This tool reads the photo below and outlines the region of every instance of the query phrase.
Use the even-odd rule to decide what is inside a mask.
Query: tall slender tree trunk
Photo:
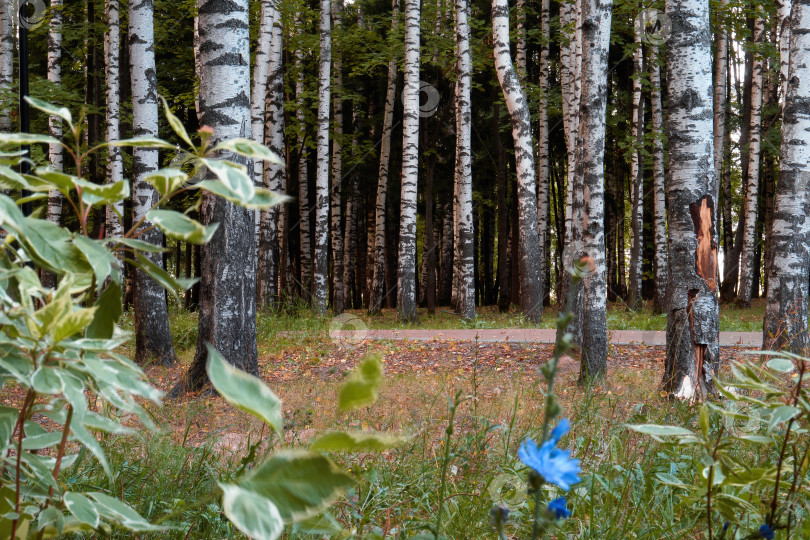
[[[468,21],[469,7],[468,0],[455,0],[457,76],[455,91],[456,123],[455,197],[455,203],[458,218],[457,229],[458,254],[459,290],[457,312],[464,319],[475,319],[474,245],[474,235],[472,191],[471,100],[471,76],[472,62],[469,41],[470,30]]]
[[[495,64],[498,77],[511,116],[517,173],[518,237],[521,311],[532,322],[539,322],[542,317],[542,279],[537,262],[539,258],[539,240],[537,232],[537,193],[535,181],[534,152],[532,146],[530,116],[528,105],[517,75],[512,65],[509,49],[509,21],[508,4],[506,0],[492,0],[493,37],[495,52]]]
[[[631,169],[630,173],[632,190],[631,197],[631,219],[632,241],[630,263],[630,273],[628,287],[628,307],[634,310],[639,307],[642,299],[642,267],[644,239],[643,213],[644,179],[644,168],[642,159],[643,151],[644,127],[644,104],[642,92],[643,62],[643,48],[641,40],[641,29],[636,25],[635,32],[635,40],[636,48],[633,54],[634,76],[633,82],[632,129],[633,149],[631,157]]]
[[[584,0],[581,5],[582,17],[581,46],[582,56],[579,122],[577,135],[576,180],[572,222],[574,245],[581,244],[581,252],[573,254],[576,260],[582,260],[589,269],[583,280],[581,299],[582,304],[577,303],[574,311],[581,337],[582,355],[580,366],[580,383],[587,383],[604,376],[607,366],[607,345],[606,302],[607,294],[604,225],[604,161],[606,126],[608,56],[610,37],[612,2],[608,0]]]
[[[511,284],[509,252],[509,234],[510,230],[508,201],[507,196],[506,153],[501,139],[500,128],[500,107],[496,100],[493,105],[492,120],[492,132],[495,139],[497,190],[498,224],[498,282],[499,286],[498,297],[499,312],[504,313],[509,311],[511,303],[510,292]]]
[[[405,34],[404,91],[403,100],[404,108],[401,204],[398,272],[398,290],[397,303],[400,319],[414,322],[417,318],[415,269],[416,263],[416,213],[419,147],[419,126],[420,12],[419,0],[405,0]]]
[[[354,281],[356,261],[356,244],[358,203],[357,196],[357,180],[355,176],[350,193],[347,196],[345,226],[346,233],[344,237],[344,306],[351,308],[354,306],[353,297],[357,295],[354,289]]]
[[[782,103],[786,103],[791,42],[791,18],[792,0],[781,0],[777,3],[778,9],[777,16],[778,40],[778,44],[780,55],[780,92]]]
[[[715,200],[716,182],[714,174],[712,101],[712,65],[709,14],[709,2],[705,0],[666,0],[666,12],[672,22],[672,32],[667,43],[667,71],[669,114],[668,130],[670,176],[667,188],[670,256],[669,298],[665,371],[662,383],[664,390],[680,398],[693,399],[707,395],[719,358],[719,317],[717,295],[717,241]]]
[[[62,8],[61,0],[51,0],[51,17],[49,25],[47,58],[48,80],[55,85],[61,84]],[[61,193],[57,190],[51,190],[48,195],[46,218],[52,223],[61,224],[63,199]],[[63,150],[60,144],[48,144],[48,154],[50,165],[53,169],[63,171]],[[61,119],[52,115],[48,120],[50,136],[59,139],[63,137]],[[52,288],[56,287],[56,275],[47,271],[42,274],[42,286]],[[0,131],[4,131],[2,124],[2,113],[0,113]],[[9,10],[15,2],[11,2],[12,3],[2,9]],[[4,45],[0,35],[0,48]],[[2,67],[0,67],[0,79],[2,78]],[[0,80],[0,91],[4,88]],[[0,61],[2,55],[0,51]],[[120,149],[116,149],[120,153]]]
[[[729,105],[728,101],[729,97],[729,42],[728,31],[723,23],[719,21],[715,44],[714,81],[714,155],[715,177],[718,188],[722,183],[722,199],[720,197],[719,188],[716,200],[722,200],[723,250],[724,266],[724,281],[727,268],[731,262],[733,249],[733,228],[731,214],[731,183],[730,164],[727,159],[727,152],[730,152],[730,138],[726,123]],[[723,17],[727,8],[728,0],[721,0],[722,8],[717,17]],[[731,285],[724,282],[721,288]]]
[[[106,93],[106,141],[114,141],[121,138],[120,129],[120,26],[119,21],[120,17],[119,4],[118,0],[106,0],[106,14],[108,29],[105,39]],[[123,232],[123,225],[124,203],[121,201],[116,204],[107,208],[106,223],[108,236],[120,236]],[[123,161],[120,147],[112,146],[108,148],[110,154],[107,166],[107,181],[113,183],[123,180]]]
[[[315,235],[314,269],[313,280],[313,307],[320,315],[325,315],[327,307],[328,287],[329,208],[330,201],[329,190],[329,174],[330,166],[329,139],[331,95],[331,0],[320,0],[320,47],[319,70],[318,111],[316,182]]]
[[[548,272],[548,257],[547,244],[549,244],[549,194],[550,188],[548,103],[550,66],[549,61],[549,50],[551,41],[549,0],[541,0],[541,9],[540,13],[542,42],[540,51],[539,82],[540,95],[538,117],[537,183],[537,204],[539,252],[538,257],[538,268],[541,278],[541,284],[540,297],[545,299],[550,285],[546,277]]]
[[[255,55],[251,95],[251,129],[252,139],[259,143],[263,143],[265,139],[264,135],[265,123],[269,59],[273,23],[276,12],[273,5],[275,0],[262,0],[261,2],[256,51]],[[256,186],[262,186],[265,163],[263,160],[254,160],[252,165],[253,181]],[[257,242],[260,246],[261,213],[255,210],[254,214]],[[260,274],[257,278],[258,282],[262,279]],[[262,288],[261,283],[258,288]]]
[[[665,169],[663,143],[663,117],[661,99],[661,84],[657,45],[653,44],[650,48],[651,104],[651,117],[653,137],[653,160],[654,222],[655,259],[654,269],[656,285],[655,289],[654,310],[658,313],[666,313],[667,301],[668,259],[668,251],[666,231],[666,210]]]
[[[332,142],[332,161],[331,168],[332,172],[331,205],[331,238],[333,267],[332,271],[333,287],[332,302],[334,313],[339,314],[344,312],[343,293],[343,249],[341,220],[342,214],[342,148],[343,126],[343,106],[342,89],[343,85],[342,70],[342,51],[338,48],[334,53],[334,85],[338,92],[333,92],[333,113],[334,135]],[[333,27],[339,30],[342,24],[343,0],[334,0],[332,7]]]
[[[810,344],[808,338],[808,294],[810,270],[810,257],[808,251],[810,236],[810,222],[806,217],[810,212],[810,118],[806,110],[810,98],[810,5],[804,2],[794,2],[790,19],[790,38],[789,63],[782,126],[783,135],[780,156],[779,179],[777,183],[773,222],[771,232],[773,263],[768,265],[768,295],[763,332],[763,346],[765,350],[786,349],[798,354],[806,355]]]
[[[284,160],[286,153],[284,134],[285,119],[284,106],[283,39],[282,17],[272,1],[269,7],[275,11],[273,16],[274,22],[271,31],[266,102],[265,131],[264,135],[267,146]],[[258,272],[257,279],[258,301],[262,307],[272,307],[279,292],[278,285],[282,256],[282,250],[279,242],[281,225],[280,221],[281,209],[277,207],[261,210],[260,225],[260,248],[258,254]],[[266,187],[275,192],[286,192],[287,177],[285,167],[267,162],[264,167],[263,180]]]
[[[391,141],[396,93],[397,64],[396,59],[393,55],[389,58],[387,85],[381,138],[380,157],[376,195],[375,214],[375,225],[372,285],[370,289],[369,314],[378,314],[381,309],[385,294],[386,256],[386,199],[387,193],[390,161]],[[392,32],[396,27],[397,16],[399,11],[399,0],[394,0],[392,8]]]
[[[754,54],[751,99],[751,115],[749,133],[748,169],[746,196],[744,208],[745,214],[743,239],[741,251],[740,270],[740,281],[738,289],[738,303],[747,308],[750,304],[754,279],[754,271],[759,272],[754,267],[754,254],[756,250],[755,239],[755,231],[757,223],[759,197],[761,140],[761,126],[763,95],[763,83],[764,59],[758,50]],[[761,17],[757,17],[755,24],[754,43],[760,45],[764,42],[766,32],[765,22]]]
[[[131,1],[129,9],[129,29],[132,95],[133,135],[156,137],[158,133],[157,81],[154,48],[154,8],[152,0],[144,0],[137,3]],[[173,364],[176,360],[171,334],[169,328],[166,295],[164,288],[141,270],[135,270],[134,316],[136,340],[135,362],[144,363],[154,360],[164,365]],[[158,200],[158,194],[148,182],[144,180],[145,176],[159,168],[158,149],[134,148],[133,153],[133,222],[139,222]],[[140,239],[158,246],[163,245],[163,234],[156,227],[141,234]],[[161,253],[143,255],[162,268],[163,264]],[[143,230],[150,225],[146,220],[140,229]]]
[[[206,380],[207,344],[211,344],[232,365],[258,377],[256,337],[256,251],[253,212],[205,192],[200,210],[203,224],[219,223],[219,228],[209,243],[202,247],[202,261],[197,352],[184,380],[173,390],[172,394],[199,388]],[[250,110],[249,19],[248,0],[235,0],[225,3],[214,0],[199,0],[200,34],[200,104],[202,112],[202,124],[210,126],[214,131],[213,142],[249,135],[251,119]],[[249,161],[228,153],[225,157],[248,166]]]
[[[442,223],[441,250],[439,280],[439,293],[438,302],[442,305],[449,305],[451,298],[452,279],[453,269],[453,218],[450,204],[445,203],[442,208]]]
[[[12,23],[13,17],[13,7],[17,3],[13,0],[0,0],[0,91],[10,98],[13,84],[14,52],[14,31]],[[7,99],[0,107],[0,132],[9,132],[12,128],[11,110],[12,99]]]
[[[299,220],[298,224],[300,243],[300,278],[301,296],[307,301],[311,300],[312,277],[312,253],[310,224],[309,183],[309,169],[308,162],[309,156],[305,110],[306,105],[304,95],[305,90],[304,63],[304,56],[302,48],[298,47],[295,51],[296,68],[298,72],[295,83],[296,105],[296,120],[299,136],[298,141],[298,186]],[[296,13],[295,20],[296,31],[302,32],[300,16]]]

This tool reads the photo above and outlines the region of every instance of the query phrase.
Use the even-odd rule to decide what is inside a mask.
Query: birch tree
[[[283,21],[273,1],[269,5],[274,11],[269,56],[265,135],[266,145],[283,160],[286,153],[284,134],[285,121],[284,106],[283,39]],[[261,211],[260,228],[260,242],[257,283],[259,300],[265,308],[272,306],[278,293],[280,266],[284,259],[279,239],[281,230],[281,207],[275,206]],[[286,191],[287,178],[285,167],[266,161],[263,173],[264,183],[267,188],[275,192]]]
[[[672,22],[672,31],[667,43],[669,177],[667,189],[670,274],[668,288],[667,351],[662,385],[664,390],[680,398],[694,399],[706,395],[719,359],[718,333],[717,266],[717,235],[715,223],[716,210],[713,195],[716,191],[713,154],[712,65],[708,0],[666,0],[666,12]]]
[[[740,280],[738,290],[738,302],[746,307],[750,305],[754,280],[754,272],[760,269],[755,268],[754,255],[756,248],[755,227],[756,229],[759,198],[760,163],[761,145],[761,126],[763,98],[763,73],[765,61],[760,51],[754,51],[751,99],[751,109],[749,135],[748,168],[748,176],[746,180],[746,195],[744,208],[745,216],[743,223],[744,229],[740,265]],[[758,16],[755,22],[754,41],[755,45],[761,45],[765,37],[765,21]]]
[[[655,259],[654,269],[655,275],[655,289],[654,310],[659,313],[665,313],[667,305],[668,256],[666,224],[665,168],[663,144],[663,116],[661,100],[661,83],[658,50],[658,46],[654,44],[649,48],[650,54],[649,68],[651,87],[651,126],[653,138],[652,146],[653,172],[654,227]]]
[[[786,102],[791,42],[791,18],[792,0],[779,0],[777,3],[778,9],[777,14],[778,44],[780,56],[780,92],[782,103]]]
[[[327,276],[329,233],[329,175],[330,165],[329,142],[329,131],[331,96],[330,92],[331,76],[331,0],[320,0],[320,40],[317,143],[316,181],[315,232],[313,287],[313,308],[322,315],[326,315],[328,288]]]
[[[548,111],[549,77],[550,72],[549,51],[551,41],[549,0],[541,0],[541,24],[540,28],[543,40],[540,51],[539,76],[538,86],[540,90],[539,113],[538,119],[537,186],[538,243],[539,247],[538,262],[541,285],[540,298],[544,299],[549,286],[546,282],[548,254],[546,250],[549,236],[549,223],[548,218],[549,212],[550,168]]]
[[[798,354],[808,354],[808,277],[810,273],[810,257],[808,253],[810,234],[810,196],[810,114],[806,105],[810,100],[810,4],[798,1],[793,3],[789,29],[790,35],[789,64],[782,124],[783,133],[780,154],[779,180],[776,189],[773,224],[771,230],[773,264],[768,265],[768,293],[763,331],[763,346],[765,350],[786,349]]]
[[[632,241],[630,261],[630,271],[628,287],[628,306],[634,310],[638,308],[642,299],[642,277],[643,241],[644,171],[642,155],[644,132],[644,105],[642,93],[643,59],[643,51],[640,25],[636,25],[634,34],[635,48],[633,55],[634,76],[633,83],[633,95],[631,127],[632,147],[630,172],[631,184],[631,221]]]
[[[299,150],[298,161],[298,186],[299,220],[298,224],[300,243],[300,278],[301,294],[304,299],[309,301],[312,283],[312,255],[310,225],[308,146],[306,135],[305,99],[304,54],[301,46],[295,48],[295,60],[297,73],[295,85],[296,105],[296,121],[299,135],[298,146]],[[294,22],[296,28],[300,30],[301,26],[300,16],[296,14]]]
[[[158,137],[158,105],[154,31],[154,6],[152,0],[143,0],[129,4],[129,37],[133,136]],[[134,278],[134,302],[136,345],[135,361],[141,363],[153,359],[164,365],[171,365],[176,359],[168,319],[168,312],[164,288],[141,270],[136,270]],[[140,228],[141,234],[140,239],[158,246],[163,244],[163,235],[157,227],[149,228],[151,224],[145,218],[146,213],[158,202],[158,193],[144,178],[159,167],[158,149],[137,147],[133,151],[133,161],[132,170],[134,187],[132,201],[133,223],[145,219]],[[161,268],[164,260],[161,253],[143,254]]]
[[[47,76],[50,83],[57,86],[61,84],[61,66],[62,24],[63,18],[61,0],[52,0],[51,5],[47,45]],[[48,193],[47,214],[47,220],[57,224],[61,223],[63,202],[62,195],[58,190],[53,190]],[[48,154],[50,166],[56,170],[63,171],[63,153],[62,146],[54,143],[48,145]],[[49,135],[61,140],[63,133],[61,119],[52,115],[48,120],[48,127]],[[55,286],[55,275],[46,272],[45,286]]]
[[[14,0],[0,0],[0,92],[10,95],[12,88],[13,80],[14,40],[12,22],[13,17],[12,8],[15,4]],[[9,132],[12,128],[10,102],[5,102],[0,109],[0,132]]]
[[[251,132],[253,140],[259,143],[264,143],[265,119],[270,47],[274,18],[276,11],[273,6],[275,0],[262,0],[261,2],[256,51],[254,63],[251,99]],[[252,165],[253,171],[253,181],[256,186],[261,186],[263,181],[263,171],[265,164],[262,160],[254,160]],[[260,234],[260,221],[261,217],[259,212],[255,212],[256,235],[258,239]]]
[[[392,53],[389,59],[385,103],[381,139],[379,168],[375,204],[375,225],[372,285],[370,291],[369,314],[378,314],[381,310],[385,289],[386,257],[386,200],[388,185],[391,145],[391,141],[396,94],[397,62],[396,58]],[[399,0],[393,0],[392,11],[392,33],[395,29],[399,7]]]
[[[200,213],[203,224],[219,223],[219,227],[210,242],[202,247],[202,259],[197,351],[184,380],[172,391],[173,395],[197,389],[206,381],[207,344],[213,346],[229,363],[258,377],[256,334],[256,253],[253,212],[206,192],[203,197]],[[215,0],[199,0],[200,64],[200,105],[202,113],[202,124],[211,128],[213,145],[224,139],[248,136],[251,122],[250,105],[249,25],[248,0],[236,0],[226,3]],[[227,153],[222,156],[248,166],[250,161]]]
[[[530,116],[527,102],[517,74],[511,61],[509,42],[509,17],[507,0],[492,0],[492,11],[493,35],[496,71],[511,118],[517,174],[518,228],[520,292],[520,303],[522,312],[530,320],[537,322],[542,318],[542,284],[537,261],[539,257],[539,241],[537,231],[537,206],[534,161],[534,151],[532,146]]]
[[[583,280],[581,300],[575,307],[575,318],[579,318],[577,326],[581,334],[582,360],[580,364],[580,383],[586,383],[605,375],[607,364],[607,339],[606,308],[607,290],[605,256],[604,213],[604,161],[606,125],[608,55],[610,36],[612,1],[608,0],[584,0],[580,5],[582,21],[581,38],[581,79],[575,177],[579,183],[574,189],[576,194],[572,208],[572,238],[575,246],[581,245],[580,251],[573,254],[576,259],[584,262],[588,270]]]
[[[332,275],[333,279],[333,309],[336,314],[340,314],[344,312],[343,291],[344,286],[343,277],[343,247],[341,222],[342,196],[342,148],[343,126],[343,103],[342,94],[343,80],[342,73],[343,65],[340,47],[333,51],[334,61],[334,85],[338,92],[333,92],[333,114],[334,136],[332,141],[331,186],[331,238],[333,265]],[[342,24],[342,16],[343,4],[342,0],[333,0],[332,9],[333,26],[338,32]]]
[[[120,128],[120,26],[119,22],[120,14],[118,0],[106,0],[106,15],[108,30],[105,36],[106,105],[106,141],[114,141],[121,139]],[[122,201],[113,206],[107,207],[106,223],[108,236],[120,236],[123,232],[123,223],[124,205]],[[123,179],[123,162],[121,148],[116,146],[111,146],[108,150],[110,155],[107,165],[107,181],[111,183],[117,182]]]
[[[420,18],[420,0],[405,0],[405,47],[403,104],[404,108],[400,227],[397,304],[400,318],[406,321],[415,321],[417,317],[415,268],[416,264],[416,226],[417,186],[419,163],[419,122]]]
[[[456,310],[463,319],[475,319],[475,293],[473,244],[474,240],[473,215],[471,155],[471,103],[470,99],[472,62],[469,41],[470,30],[468,21],[469,7],[468,0],[455,0],[457,77],[455,88],[456,123],[455,194],[455,203],[458,218],[456,242],[458,242],[458,262],[457,266],[459,287]]]

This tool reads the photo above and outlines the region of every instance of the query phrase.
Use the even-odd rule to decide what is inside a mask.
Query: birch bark
[[[172,393],[197,389],[206,382],[207,343],[211,344],[232,365],[254,375],[258,375],[256,336],[256,263],[255,226],[252,212],[207,193],[202,196],[201,216],[203,224],[220,223],[219,228],[210,243],[202,247],[202,260],[197,351],[185,378]],[[213,128],[213,143],[229,138],[249,136],[251,120],[250,107],[249,19],[248,0],[235,0],[225,3],[218,0],[199,0],[200,64],[200,102],[203,124]],[[228,154],[223,156],[248,166],[250,161]]]
[[[108,29],[105,39],[106,97],[106,141],[113,141],[121,139],[120,127],[120,13],[118,0],[106,0],[106,14]],[[106,216],[107,236],[119,236],[123,234],[123,223],[124,205],[121,201],[113,206],[107,207]],[[123,179],[123,161],[120,147],[110,146],[109,151],[109,159],[107,165],[107,181],[111,183],[117,182]],[[51,158],[52,164],[54,157],[52,153]],[[52,10],[55,2],[52,0]]]
[[[252,139],[260,144],[264,142],[264,137],[269,61],[270,46],[274,18],[276,11],[273,6],[275,0],[261,0],[260,16],[253,73],[251,100],[251,129]],[[260,160],[254,160],[252,164],[253,178],[255,186],[261,186],[263,182],[263,170],[266,162]],[[260,212],[254,212],[257,242],[260,237],[260,225],[261,217]]]
[[[581,245],[581,251],[573,254],[576,260],[583,260],[589,269],[582,283],[581,303],[576,304],[575,318],[582,316],[577,326],[581,334],[582,356],[580,367],[580,383],[587,383],[604,376],[607,366],[607,344],[606,303],[607,295],[604,223],[604,161],[606,125],[608,54],[609,49],[612,5],[611,0],[584,0],[581,4],[582,29],[581,34],[581,86],[579,102],[580,106],[576,147],[576,179],[581,189],[576,188],[573,209],[572,235],[574,246]]]
[[[388,69],[386,94],[381,138],[380,157],[375,205],[375,228],[372,284],[370,288],[369,314],[380,314],[385,291],[386,257],[386,198],[388,185],[392,131],[396,93],[397,61],[393,54],[389,60]],[[393,0],[391,29],[395,31],[399,5],[398,0]]]
[[[635,30],[635,42],[636,48],[633,54],[634,76],[633,84],[632,137],[633,148],[631,158],[630,176],[632,189],[631,218],[632,243],[630,261],[630,271],[628,287],[628,306],[633,310],[638,308],[642,300],[642,283],[643,235],[643,198],[644,184],[642,155],[644,131],[644,105],[642,93],[643,59],[643,49],[641,39],[641,30],[637,24]]]
[[[661,100],[661,88],[660,71],[657,45],[651,45],[650,50],[651,102],[651,117],[653,137],[653,153],[654,225],[655,259],[654,269],[656,289],[654,303],[654,310],[658,313],[666,313],[667,299],[668,261],[668,250],[666,232],[666,208],[665,169],[663,143],[663,116]]]
[[[14,0],[0,0],[0,91],[10,97],[13,83],[14,31],[12,24],[13,15],[11,7],[15,4]],[[0,132],[7,132],[12,129],[11,114],[11,100],[9,100],[0,107]]]
[[[154,48],[154,6],[152,0],[140,0],[129,4],[129,38],[131,71],[133,130],[133,136],[158,136],[158,108],[157,83]],[[136,343],[135,361],[139,363],[144,363],[153,359],[164,365],[173,364],[176,360],[169,324],[165,290],[144,272],[135,270],[134,312]],[[145,176],[159,168],[158,149],[134,148],[133,153],[133,222],[138,222],[158,202],[158,194],[150,184],[144,180]],[[163,245],[163,236],[159,229],[153,228],[141,234],[140,239],[156,245]],[[163,254],[145,254],[156,265],[163,267]],[[151,225],[148,221],[144,221],[141,232]]]
[[[331,238],[333,267],[332,271],[333,279],[333,291],[332,295],[333,309],[336,314],[340,314],[344,312],[343,293],[343,249],[341,219],[342,201],[342,148],[343,126],[343,102],[342,95],[343,79],[342,74],[343,64],[339,41],[335,41],[338,49],[333,51],[334,59],[334,85],[338,92],[333,92],[333,113],[334,135],[332,142],[332,159],[331,168],[332,172],[331,203]],[[342,20],[343,0],[333,0],[332,9],[333,25],[335,30],[340,31]]]
[[[398,300],[397,304],[400,318],[407,321],[415,321],[417,317],[415,272],[416,260],[416,214],[419,149],[419,80],[420,58],[420,0],[405,0],[405,38],[403,147],[399,253],[398,268]]]
[[[330,201],[329,190],[329,174],[330,166],[329,143],[329,131],[331,96],[330,88],[331,78],[331,0],[320,0],[320,42],[317,132],[315,226],[315,240],[313,284],[313,306],[316,312],[325,315],[327,307],[328,287],[329,206]]]
[[[284,101],[284,77],[282,56],[283,50],[283,20],[272,1],[270,5],[274,12],[269,57],[266,109],[265,141],[268,147],[285,161],[286,152],[284,133],[285,124]],[[261,212],[259,257],[257,283],[259,301],[263,307],[272,307],[279,294],[279,278],[282,253],[280,242],[282,207],[272,207]],[[264,183],[267,188],[275,192],[286,192],[287,177],[285,167],[266,162],[263,173]]]
[[[517,175],[518,228],[520,291],[520,303],[523,314],[532,322],[539,322],[542,317],[542,292],[541,277],[537,263],[539,256],[539,241],[537,231],[537,193],[535,180],[534,153],[532,146],[530,116],[527,102],[517,74],[512,65],[509,48],[509,17],[507,0],[493,0],[492,7],[493,36],[496,72],[510,113],[514,143]]]
[[[779,180],[777,184],[773,223],[771,231],[773,263],[769,265],[767,301],[763,332],[763,349],[770,350],[785,348],[797,354],[808,354],[808,276],[810,272],[810,258],[808,254],[808,242],[810,238],[810,199],[807,194],[810,189],[810,98],[810,3],[795,1],[790,19],[790,43],[786,98],[783,110],[783,132],[780,160]]]
[[[706,395],[719,359],[718,330],[716,211],[714,197],[716,190],[713,153],[712,66],[709,13],[709,2],[705,0],[666,0],[666,12],[672,22],[672,31],[667,43],[667,72],[669,113],[668,130],[670,175],[667,187],[670,274],[668,287],[667,352],[662,386],[665,391],[684,399],[695,399]]]
[[[472,187],[471,138],[471,77],[472,61],[469,41],[470,31],[468,20],[469,10],[468,0],[455,0],[457,77],[455,91],[456,119],[455,202],[458,217],[457,230],[458,254],[459,258],[457,267],[459,284],[457,312],[462,318],[470,320],[475,318],[474,242]],[[506,52],[508,56],[508,41]]]

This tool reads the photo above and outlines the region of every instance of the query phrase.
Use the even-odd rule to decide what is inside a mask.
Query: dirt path
[[[359,343],[366,339],[379,340],[449,341],[476,341],[484,343],[554,343],[556,338],[556,329],[499,329],[415,330],[369,330],[365,329],[347,330],[330,330],[330,337],[336,341],[352,343]],[[609,332],[609,342],[614,345],[666,345],[666,333],[662,331],[615,330]],[[760,348],[762,341],[762,334],[758,332],[720,332],[720,347],[745,347]]]

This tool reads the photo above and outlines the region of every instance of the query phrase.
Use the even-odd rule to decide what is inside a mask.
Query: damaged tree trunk
[[[667,352],[662,387],[668,393],[684,399],[700,399],[708,393],[719,356],[719,316],[717,294],[717,234],[715,224],[716,209],[713,198],[716,188],[713,154],[712,65],[708,2],[704,0],[667,0],[666,11],[673,23],[667,57],[669,119],[668,128],[670,175],[667,187],[669,238],[669,301],[667,325]]]

